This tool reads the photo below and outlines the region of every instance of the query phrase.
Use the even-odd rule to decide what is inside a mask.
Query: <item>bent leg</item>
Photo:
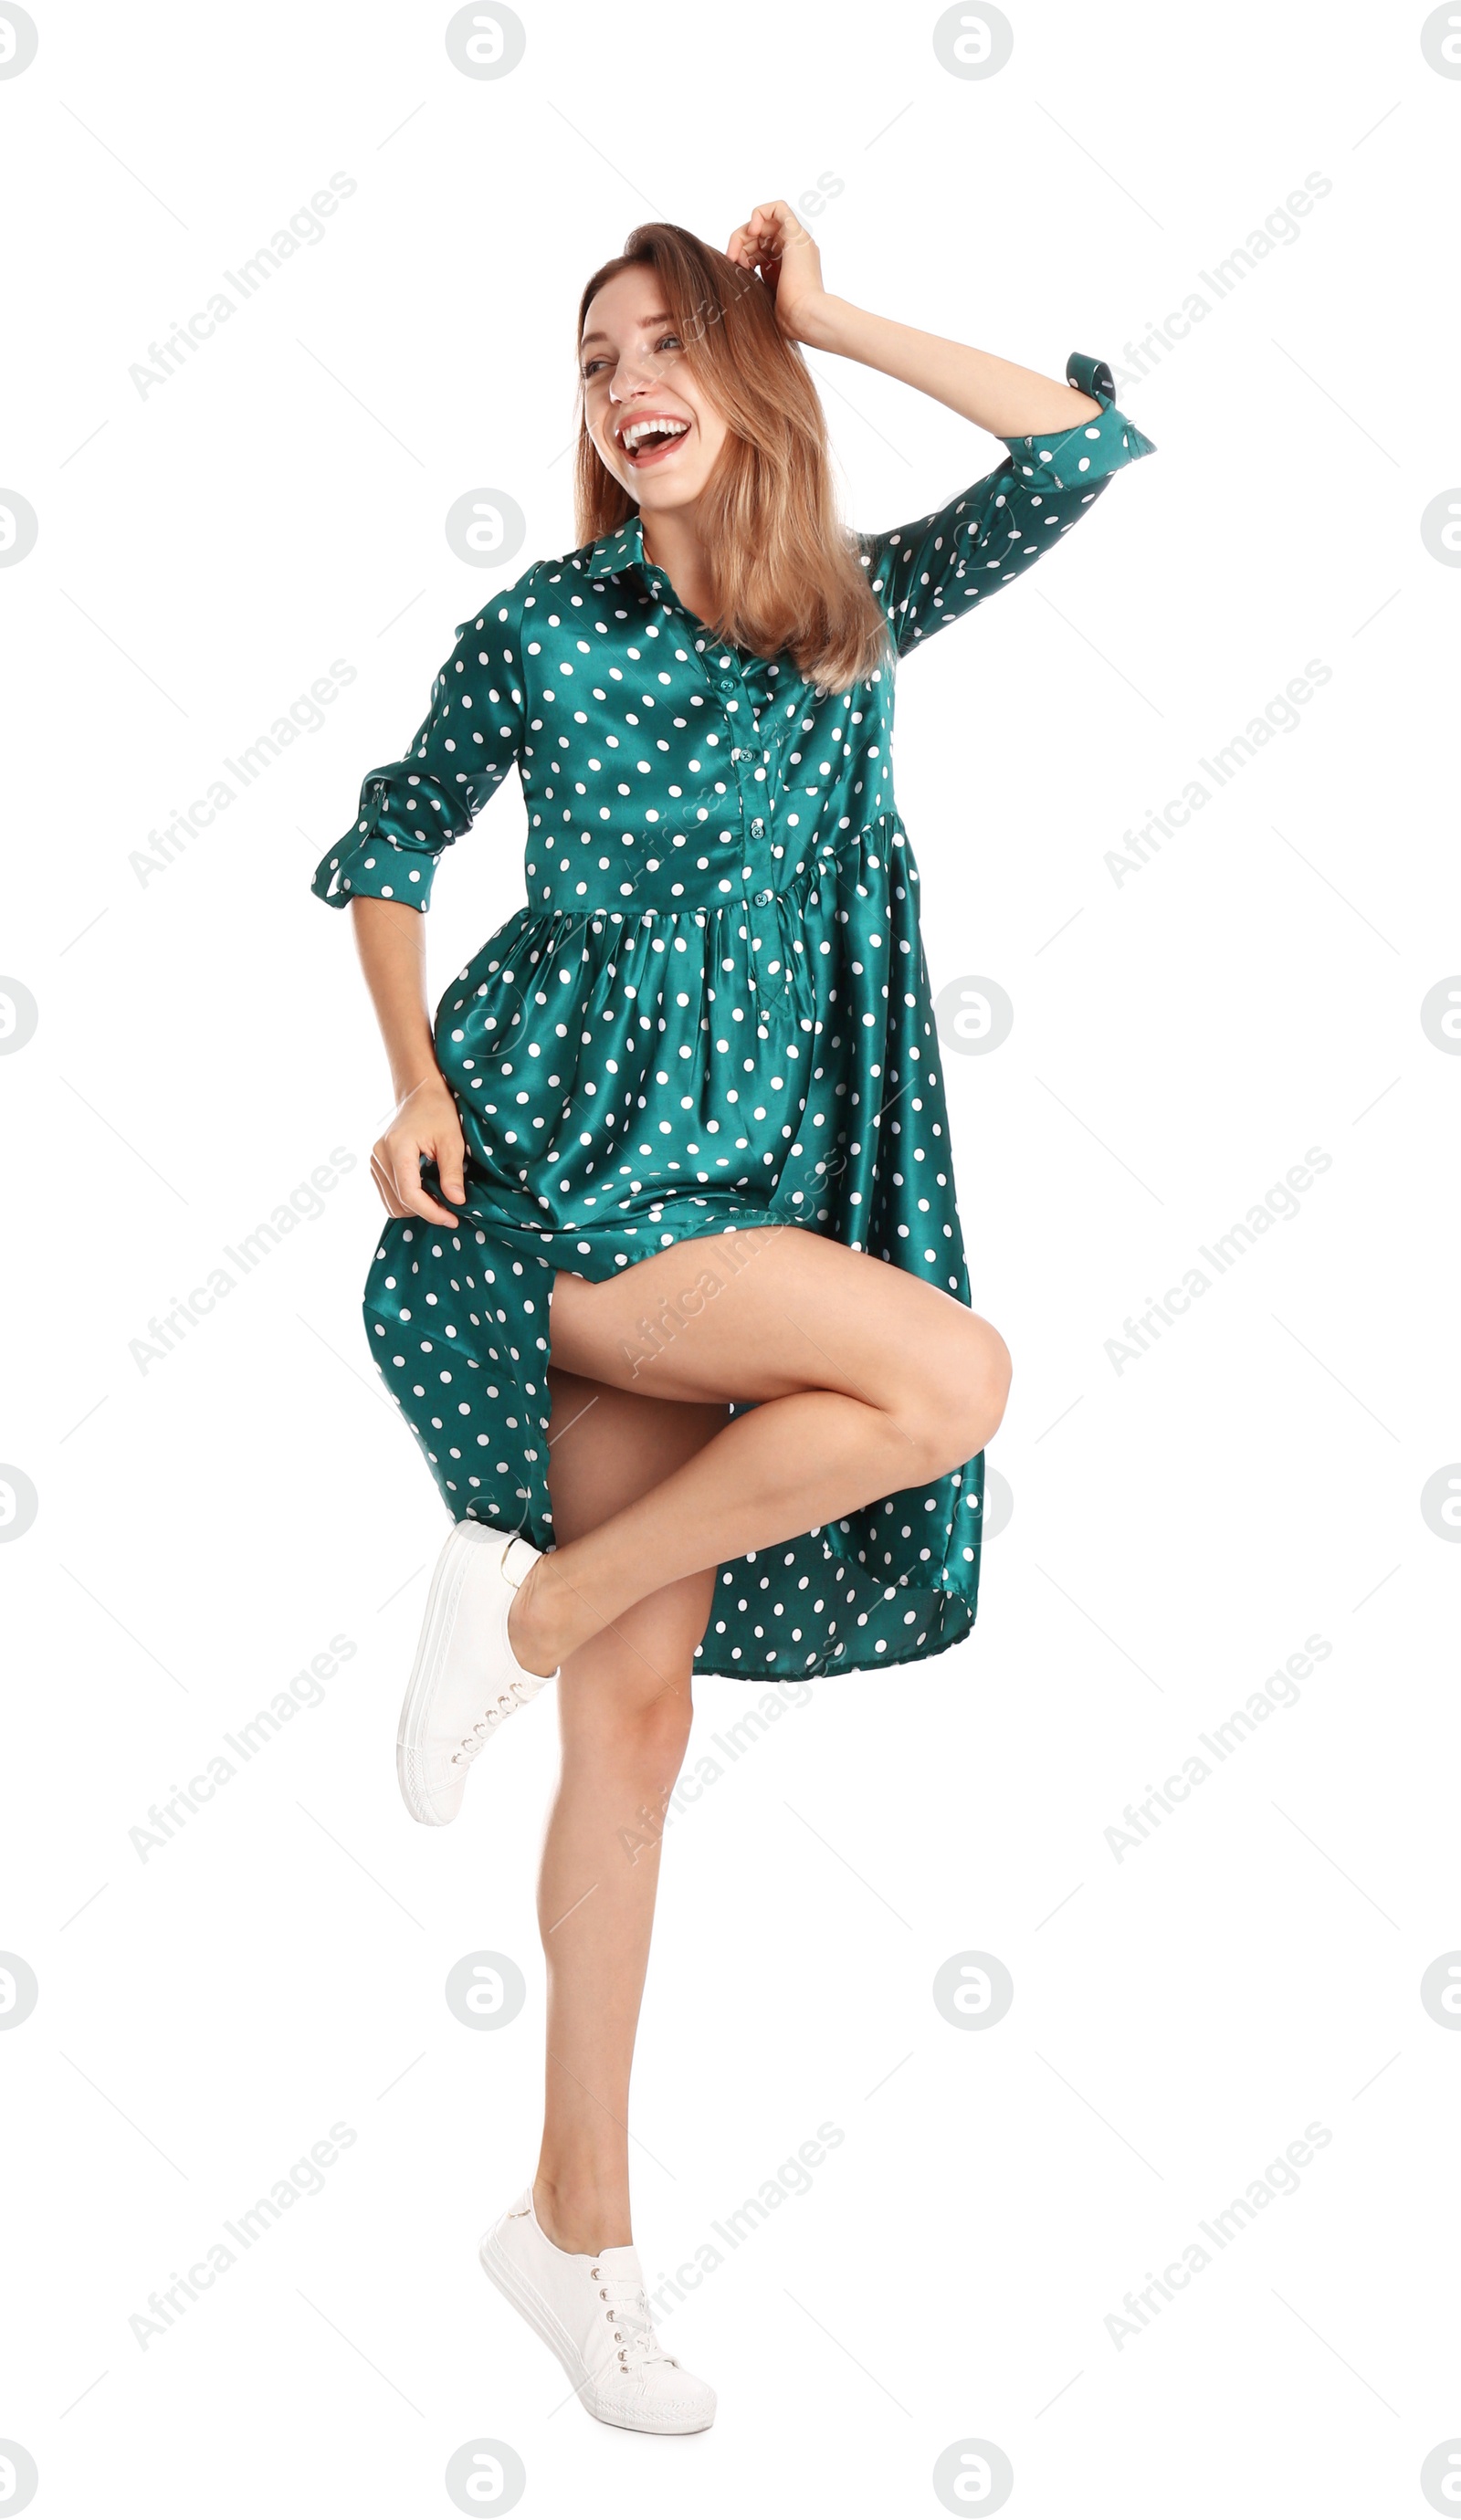
[[[538,1890],[539,1926],[547,1964],[548,2005],[544,2133],[533,2191],[538,2220],[554,2244],[573,2252],[618,2245],[631,2240],[626,2122],[630,2069],[656,1904],[663,1815],[680,1767],[690,1727],[692,1656],[708,1623],[714,1578],[712,1572],[689,1574],[641,1599],[564,1660],[558,1688],[563,1768],[543,1846]],[[551,1369],[550,1477],[556,1528],[568,1546],[687,1462],[723,1422],[723,1410],[634,1396]]]
[[[512,1606],[513,1649],[529,1669],[546,1670],[653,1589],[832,1521],[886,1495],[932,1481],[974,1458],[999,1424],[1011,1377],[1008,1349],[988,1322],[909,1273],[799,1228],[766,1228],[672,1247],[595,1286],[561,1272],[554,1284],[553,1357],[604,1383],[685,1402],[757,1402],[651,1490],[534,1566]]]

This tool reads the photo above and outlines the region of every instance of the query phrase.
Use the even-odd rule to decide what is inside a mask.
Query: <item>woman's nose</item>
[[[637,388],[654,381],[658,371],[658,364],[651,354],[624,353],[610,380],[610,401],[616,406],[627,400]]]

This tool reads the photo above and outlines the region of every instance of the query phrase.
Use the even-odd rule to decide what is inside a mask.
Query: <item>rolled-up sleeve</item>
[[[440,852],[464,833],[522,754],[525,720],[521,649],[523,612],[531,571],[458,629],[454,649],[434,681],[430,710],[402,758],[368,772],[362,785],[356,822],[319,864],[310,886],[315,895],[336,908],[363,896],[401,900],[425,911]]]
[[[1067,361],[1066,382],[1103,405],[1099,417],[1083,416],[1066,430],[1003,439],[1009,453],[1003,463],[935,513],[880,535],[858,536],[861,557],[900,657],[1027,570],[1087,512],[1117,471],[1157,449],[1116,407],[1112,374],[1106,363],[1076,352]]]

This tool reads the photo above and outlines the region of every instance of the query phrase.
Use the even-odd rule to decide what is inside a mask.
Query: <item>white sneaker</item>
[[[517,1534],[509,1537],[470,1520],[454,1525],[434,1570],[423,1628],[398,1726],[397,1774],[403,1798],[414,1819],[430,1825],[444,1825],[458,1815],[471,1763],[508,1716],[529,1702],[558,1673],[539,1675],[525,1670],[517,1660],[508,1639],[508,1616],[515,1592],[540,1554]]]
[[[714,2391],[664,2352],[655,2334],[637,2253],[632,2245],[614,2246],[590,2255],[564,2252],[548,2239],[537,2220],[530,2185],[480,2241],[479,2256],[484,2272],[559,2359],[586,2409],[601,2421],[642,2432],[682,2435],[709,2427],[717,2405]]]

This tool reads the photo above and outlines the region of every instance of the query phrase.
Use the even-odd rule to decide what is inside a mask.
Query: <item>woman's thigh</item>
[[[561,1270],[556,1276],[551,1311],[554,1361],[602,1384],[680,1402],[765,1401],[811,1389],[834,1389],[893,1412],[907,1396],[944,1391],[973,1377],[1008,1378],[1008,1355],[997,1331],[968,1307],[897,1267],[799,1227],[753,1227],[673,1244],[596,1285]]]
[[[554,1365],[550,1367],[549,1482],[557,1541],[565,1545],[596,1527],[683,1465],[727,1423],[724,1405],[681,1402],[618,1389]],[[716,1573],[712,1567],[664,1587],[642,1599],[564,1663],[559,1699],[566,1730],[592,1729],[599,1721],[662,1707],[668,1722],[671,1698],[687,1718],[692,1661],[709,1615]]]

